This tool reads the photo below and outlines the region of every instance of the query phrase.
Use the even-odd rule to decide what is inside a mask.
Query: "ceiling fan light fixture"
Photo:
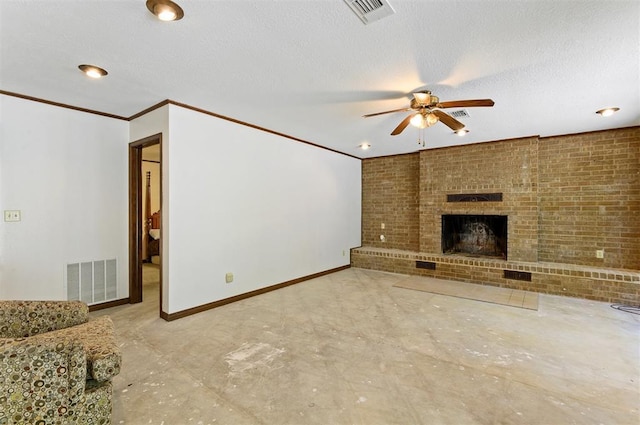
[[[98,67],[94,65],[83,64],[78,66],[79,69],[89,77],[94,79],[98,79],[104,76],[108,75],[108,73],[105,69]]]
[[[422,129],[427,127],[427,121],[426,117],[422,114],[421,113],[417,113],[411,118],[410,122],[412,126]]]
[[[435,124],[439,121],[439,117],[436,115],[432,113],[430,113],[426,115],[427,128]]]
[[[171,0],[147,0],[146,5],[149,11],[155,15],[159,19],[166,22],[178,20],[182,19],[184,15],[182,8]]]
[[[420,112],[422,113],[417,113],[411,118],[410,122],[412,126],[422,129],[429,127],[437,123],[439,119],[436,115],[430,112],[429,113],[425,112]]]
[[[432,95],[430,91],[425,91],[423,92],[417,92],[413,93],[414,99],[415,104],[419,106],[429,106],[436,105],[439,101],[439,97]]]
[[[411,101],[409,107],[402,108],[364,115],[365,118],[391,113],[411,111],[391,132],[391,136],[396,136],[402,133],[410,124],[419,129],[423,129],[431,126],[439,122],[441,122],[455,132],[466,127],[463,123],[457,120],[453,115],[442,110],[444,109],[466,107],[490,107],[494,106],[494,101],[490,99],[472,99],[440,102],[439,97],[433,96],[429,90],[421,90],[423,91],[413,92]]]
[[[604,117],[607,117],[612,115],[620,110],[620,108],[616,107],[609,107],[611,108],[606,108],[596,111],[596,114],[598,114]]]
[[[427,92],[417,92],[413,93],[414,99],[420,104],[428,104],[430,100],[430,92],[426,91]]]

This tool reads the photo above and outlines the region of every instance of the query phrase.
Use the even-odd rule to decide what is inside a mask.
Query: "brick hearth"
[[[640,299],[640,272],[589,267],[577,265],[538,262],[533,263],[474,258],[454,255],[429,255],[416,252],[379,248],[363,247],[352,250],[351,265],[357,267],[413,275],[417,275],[468,282],[514,289],[569,296],[615,303],[630,304],[637,304]],[[530,282],[504,278],[504,270],[532,273]],[[416,261],[435,262],[435,270],[416,268]]]

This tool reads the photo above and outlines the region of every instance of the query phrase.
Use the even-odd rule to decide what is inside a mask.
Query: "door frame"
[[[160,196],[161,224],[162,220],[162,132],[154,135],[129,143],[129,298],[131,304],[143,302],[142,287],[142,247],[144,227],[142,196],[143,192],[142,148],[160,144]],[[159,303],[159,314],[162,310],[162,264],[160,268]],[[160,238],[159,249],[162,258],[163,249],[162,242],[163,238]]]

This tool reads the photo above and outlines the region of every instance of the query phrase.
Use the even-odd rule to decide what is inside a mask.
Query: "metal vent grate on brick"
[[[503,193],[475,193],[473,194],[447,194],[447,202],[501,202],[503,199]]]
[[[423,261],[416,261],[416,268],[430,270],[436,270],[436,264],[435,262]]]
[[[365,25],[391,15],[396,12],[386,0],[344,0],[345,2],[360,19]]]
[[[526,272],[509,270],[504,270],[504,275],[502,276],[506,279],[516,280],[523,281],[531,282],[531,280],[532,276],[530,272]]]
[[[469,115],[467,111],[463,109],[459,110],[451,111],[447,111],[448,114],[455,118],[464,118],[469,117]]]

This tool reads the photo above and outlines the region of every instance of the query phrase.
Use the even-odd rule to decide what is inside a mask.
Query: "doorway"
[[[158,280],[159,302],[159,312],[162,313],[162,270],[161,266],[162,240],[161,236],[162,174],[162,134],[157,134],[129,144],[129,292],[130,303],[139,303],[143,301],[145,274],[148,270],[143,270],[143,264],[153,265]]]

